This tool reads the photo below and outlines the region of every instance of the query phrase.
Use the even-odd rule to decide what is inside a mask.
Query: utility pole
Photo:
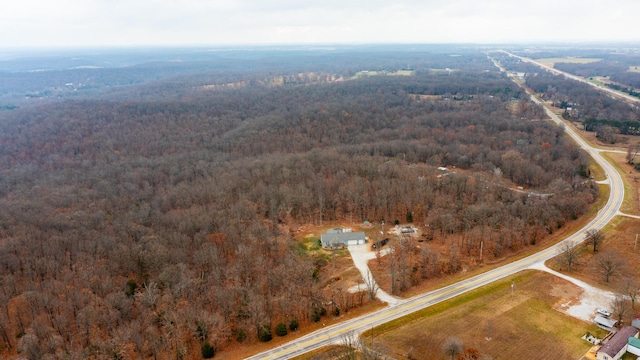
[[[511,303],[513,303],[514,291],[514,283],[512,280],[511,287]]]
[[[373,324],[371,327],[371,348],[373,348]]]

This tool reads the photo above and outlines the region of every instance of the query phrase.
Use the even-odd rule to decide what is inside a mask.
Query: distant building
[[[414,227],[410,225],[406,225],[408,226],[402,226],[400,229],[400,233],[403,234],[413,234],[417,232],[417,229]]]
[[[343,248],[349,245],[360,245],[366,243],[366,236],[364,232],[352,232],[350,228],[344,229],[340,228],[336,228],[326,232],[326,233],[321,235],[321,243],[323,248]]]
[[[597,360],[619,360],[627,351],[630,338],[637,338],[639,330],[631,326],[626,326],[613,335],[597,352]]]

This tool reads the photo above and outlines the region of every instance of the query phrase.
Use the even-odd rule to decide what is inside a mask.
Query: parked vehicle
[[[374,249],[381,247],[382,247],[387,244],[390,240],[389,238],[385,238],[385,239],[375,242],[372,246],[373,250]]]

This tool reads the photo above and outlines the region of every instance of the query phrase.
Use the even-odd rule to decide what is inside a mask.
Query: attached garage
[[[327,248],[334,248],[339,247],[339,248],[351,245],[361,245],[366,243],[366,235],[362,232],[345,232],[340,229],[332,229],[326,233],[321,235],[321,241],[322,247]]]

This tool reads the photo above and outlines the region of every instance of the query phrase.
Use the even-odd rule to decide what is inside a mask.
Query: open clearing
[[[640,66],[630,66],[628,70],[630,72],[640,72]]]
[[[415,71],[411,70],[402,70],[392,71],[382,70],[378,71],[370,70],[372,71],[367,70],[363,70],[356,73],[353,77],[355,79],[366,76],[376,76],[380,75],[393,76],[411,76],[415,74]]]
[[[372,337],[375,349],[399,359],[407,359],[410,351],[415,359],[443,359],[440,349],[447,337],[456,336],[462,340],[466,348],[471,347],[495,359],[547,359],[551,358],[566,359],[578,359],[590,349],[591,345],[580,338],[586,331],[601,337],[606,333],[593,325],[569,316],[561,311],[562,305],[579,297],[581,290],[574,285],[552,275],[535,271],[528,271],[487,286],[373,330],[363,335],[364,342],[370,345]],[[514,285],[513,297],[511,293],[512,281]]]
[[[546,58],[542,59],[537,59],[536,61],[543,64],[552,66],[553,64],[558,63],[572,63],[585,64],[600,61],[603,59],[597,58]]]

